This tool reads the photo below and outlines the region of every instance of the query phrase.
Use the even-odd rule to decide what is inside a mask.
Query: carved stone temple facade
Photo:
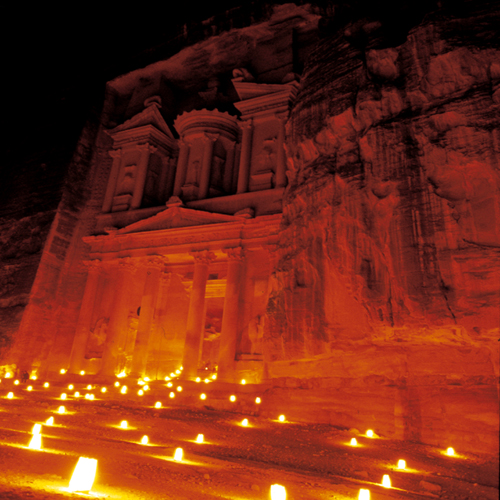
[[[438,3],[435,12],[403,19],[390,15],[375,19],[313,3],[268,5],[251,15],[232,10],[224,22],[200,25],[199,40],[189,39],[107,83],[100,114],[84,128],[72,161],[59,205],[47,226],[42,251],[32,254],[41,230],[26,223],[30,237],[18,242],[21,224],[5,231],[1,256],[8,265],[0,269],[1,298],[0,334],[9,320],[10,344],[4,349],[0,335],[1,374],[10,368],[51,375],[63,369],[104,380],[121,372],[159,380],[182,366],[186,380],[217,372],[217,384],[241,391],[267,391],[258,411],[269,415],[284,407],[291,419],[329,423],[347,428],[374,428],[379,435],[498,454],[500,295],[500,60],[497,29],[481,2]],[[24,275],[24,295],[15,291]],[[227,385],[246,379],[246,387]]]

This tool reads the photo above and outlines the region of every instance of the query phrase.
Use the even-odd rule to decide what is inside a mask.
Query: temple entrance
[[[222,322],[224,297],[206,298],[206,310],[204,331],[201,356],[199,368],[211,374],[216,372],[217,370]]]

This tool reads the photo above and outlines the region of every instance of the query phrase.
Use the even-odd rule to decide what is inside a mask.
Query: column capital
[[[212,252],[207,250],[203,250],[201,251],[194,251],[190,252],[190,255],[194,258],[195,264],[198,263],[202,263],[207,265],[211,262],[215,260],[216,258],[215,254]]]
[[[252,118],[248,118],[250,119],[243,120],[239,122],[239,125],[242,130],[251,130],[253,126],[253,120]]]
[[[220,134],[218,133],[205,132],[203,135],[204,135],[204,139],[210,142],[214,143],[220,136]]]
[[[156,152],[158,148],[156,146],[152,145],[149,143],[143,143],[145,144],[140,144],[136,146],[137,150],[138,150],[141,152],[142,152],[146,151],[150,153],[154,153]]]
[[[136,260],[131,257],[123,257],[118,259],[117,259],[116,263],[118,266],[118,268],[128,272],[135,272],[137,269],[137,264]]]
[[[109,154],[113,159],[120,158],[122,154],[122,149],[120,148],[116,149],[109,150]]]
[[[102,263],[100,259],[91,259],[89,260],[83,261],[84,266],[88,269],[88,272],[97,272],[102,270]]]
[[[230,248],[226,248],[221,250],[227,255],[228,259],[228,261],[241,261],[244,257],[245,253],[243,248],[241,247],[232,247]]]
[[[146,257],[145,263],[147,267],[148,268],[161,269],[165,266],[166,258],[162,256],[158,255],[150,255]]]

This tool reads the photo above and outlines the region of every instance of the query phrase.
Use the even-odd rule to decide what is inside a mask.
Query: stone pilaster
[[[183,358],[183,376],[187,378],[192,379],[196,377],[203,339],[205,300],[205,294],[209,264],[215,259],[215,255],[211,252],[207,251],[192,252],[194,259],[194,268],[193,283],[188,312],[186,335]]]
[[[252,120],[250,119],[241,123],[240,125],[243,131],[242,140],[239,169],[238,176],[237,193],[244,193],[248,191],[250,167],[251,152],[253,128]]]
[[[150,155],[150,154],[155,152],[157,148],[149,144],[143,144],[136,147],[141,153],[141,154],[137,169],[137,177],[135,181],[134,189],[130,206],[130,209],[135,209],[140,208],[144,191],[144,187],[146,179]]]
[[[69,373],[78,373],[81,371],[85,355],[87,342],[89,337],[92,318],[92,314],[94,309],[99,280],[102,270],[101,260],[96,259],[84,262],[88,269],[88,274],[76,329],[71,352],[69,364]]]
[[[180,197],[182,193],[182,187],[184,184],[186,176],[188,159],[189,157],[190,145],[186,141],[180,140],[180,148],[175,178],[174,185],[173,196]]]
[[[285,187],[287,183],[286,172],[286,161],[284,145],[285,135],[285,128],[284,117],[278,115],[277,118],[279,121],[279,125],[277,147],[277,161],[275,181],[275,188],[280,188]]]
[[[198,199],[206,199],[208,195],[210,183],[211,169],[212,162],[213,156],[213,149],[215,141],[219,138],[219,134],[205,133],[204,136],[204,147],[202,165],[199,188],[198,193]]]
[[[116,185],[120,169],[121,160],[122,156],[122,151],[123,150],[119,149],[109,151],[109,155],[113,158],[113,161],[111,170],[103,203],[102,210],[105,213],[110,212],[111,210],[114,194],[115,196]]]
[[[104,376],[114,376],[115,372],[121,337],[127,330],[128,305],[129,293],[130,287],[134,286],[133,276],[136,270],[136,263],[130,258],[123,258],[119,260],[114,281],[114,298],[112,302],[109,323],[99,375]]]
[[[234,166],[235,152],[235,143],[231,142],[226,148],[226,157],[224,173],[223,182],[223,189],[226,194],[232,193],[233,170]]]
[[[227,382],[235,382],[235,372],[236,364],[235,360],[237,341],[239,329],[240,306],[239,302],[244,254],[242,247],[224,249],[228,259],[227,276],[220,342],[218,369],[218,379]]]
[[[164,259],[159,256],[152,256],[147,258],[147,273],[141,303],[138,327],[134,349],[131,374],[138,377],[144,377],[147,363],[149,342],[153,317],[158,297],[161,273],[164,266]]]

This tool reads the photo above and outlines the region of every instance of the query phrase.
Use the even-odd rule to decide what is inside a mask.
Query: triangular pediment
[[[195,210],[180,206],[174,206],[166,209],[149,218],[136,222],[117,231],[117,234],[126,234],[142,232],[155,231],[177,228],[190,227],[211,224],[213,224],[242,221],[242,218],[237,216],[213,213],[199,210]]]
[[[153,102],[147,105],[143,111],[137,114],[122,124],[109,131],[109,135],[114,136],[120,133],[128,132],[142,127],[153,126],[164,134],[174,142],[175,139],[170,129],[163,118],[159,110],[160,105],[156,102]]]

